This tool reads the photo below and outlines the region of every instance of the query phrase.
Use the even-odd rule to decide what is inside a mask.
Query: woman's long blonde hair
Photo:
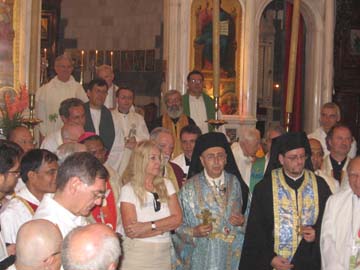
[[[151,149],[155,148],[160,150],[154,142],[150,140],[139,142],[133,151],[128,164],[122,176],[122,181],[124,185],[130,182],[134,190],[134,192],[140,201],[141,206],[143,206],[145,202],[146,198],[146,192],[144,184],[146,173],[147,166],[150,159]],[[167,190],[164,181],[164,179],[161,175],[161,169],[159,175],[153,180],[154,190],[158,194],[161,201],[163,202],[167,202],[168,196]]]

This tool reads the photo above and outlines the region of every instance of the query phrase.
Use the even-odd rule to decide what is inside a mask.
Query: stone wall
[[[59,45],[61,53],[67,49],[110,51],[129,50],[151,50],[155,49],[155,71],[143,71],[125,72],[115,69],[115,82],[120,84],[124,82],[135,90],[137,98],[136,105],[141,105],[148,104],[150,99],[159,105],[162,64],[162,36],[163,4],[161,0],[62,0],[61,7],[61,17],[59,39]]]

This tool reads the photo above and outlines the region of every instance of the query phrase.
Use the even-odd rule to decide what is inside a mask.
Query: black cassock
[[[263,270],[272,269],[271,264],[272,258],[278,255],[274,251],[274,222],[272,180],[271,176],[264,179],[256,185],[253,194],[250,212],[248,220],[239,268],[241,270]],[[320,245],[320,231],[323,214],[326,202],[331,192],[326,182],[320,177],[316,176],[318,185],[319,213],[316,224],[313,226],[316,232],[316,238],[314,242],[309,243],[302,239],[291,262],[294,266],[294,270],[320,270],[321,266]],[[301,186],[304,178],[299,179],[295,181],[285,176],[286,183],[293,189],[296,190]]]

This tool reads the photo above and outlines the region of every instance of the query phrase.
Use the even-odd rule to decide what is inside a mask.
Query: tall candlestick
[[[48,49],[44,48],[44,57],[45,63],[47,60],[47,50]]]
[[[219,17],[220,5],[219,0],[213,0],[213,94],[215,98],[219,97],[220,73],[220,54],[219,56],[220,50],[220,44],[219,21]]]
[[[95,53],[95,68],[97,66],[98,58],[98,50],[96,50]]]
[[[84,80],[84,53],[85,53],[83,49],[81,52],[81,58],[80,73],[81,71],[80,78],[80,84],[83,84]]]
[[[293,110],[293,106],[294,90],[295,84],[296,62],[297,51],[298,39],[299,26],[300,14],[300,0],[294,0],[293,9],[291,35],[289,59],[288,76],[287,87],[286,110],[285,121],[287,132],[290,129],[291,117]]]
[[[113,51],[110,52],[110,56],[111,60],[110,58],[111,62],[110,60],[112,69],[113,67]]]

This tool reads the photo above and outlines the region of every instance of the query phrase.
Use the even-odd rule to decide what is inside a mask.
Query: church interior
[[[36,94],[37,89],[54,77],[54,61],[57,56],[67,52],[73,60],[73,77],[85,86],[96,74],[96,68],[103,64],[110,65],[114,71],[116,84],[128,84],[135,92],[135,105],[144,112],[145,121],[149,123],[161,114],[161,100],[166,91],[174,89],[185,95],[187,88],[186,76],[191,70],[198,69],[205,75],[204,84],[206,93],[213,97],[213,74],[212,55],[208,53],[209,41],[204,26],[211,20],[212,6],[211,0],[15,0],[0,0],[0,107],[4,110],[4,93],[13,89],[17,94],[24,84],[30,94]],[[295,0],[221,0],[220,6],[220,72],[219,108],[226,123],[225,127],[229,138],[236,140],[238,128],[242,126],[256,126],[263,134],[271,126],[278,124],[285,126],[288,70],[290,58],[289,51]],[[355,139],[360,140],[360,2],[356,0],[301,0],[297,48],[295,59],[294,100],[290,130],[311,132],[319,126],[320,109],[323,103],[334,101],[341,107],[341,121],[349,126]],[[230,19],[227,25],[221,24],[222,15]],[[24,113],[33,110],[34,104],[30,103]]]

